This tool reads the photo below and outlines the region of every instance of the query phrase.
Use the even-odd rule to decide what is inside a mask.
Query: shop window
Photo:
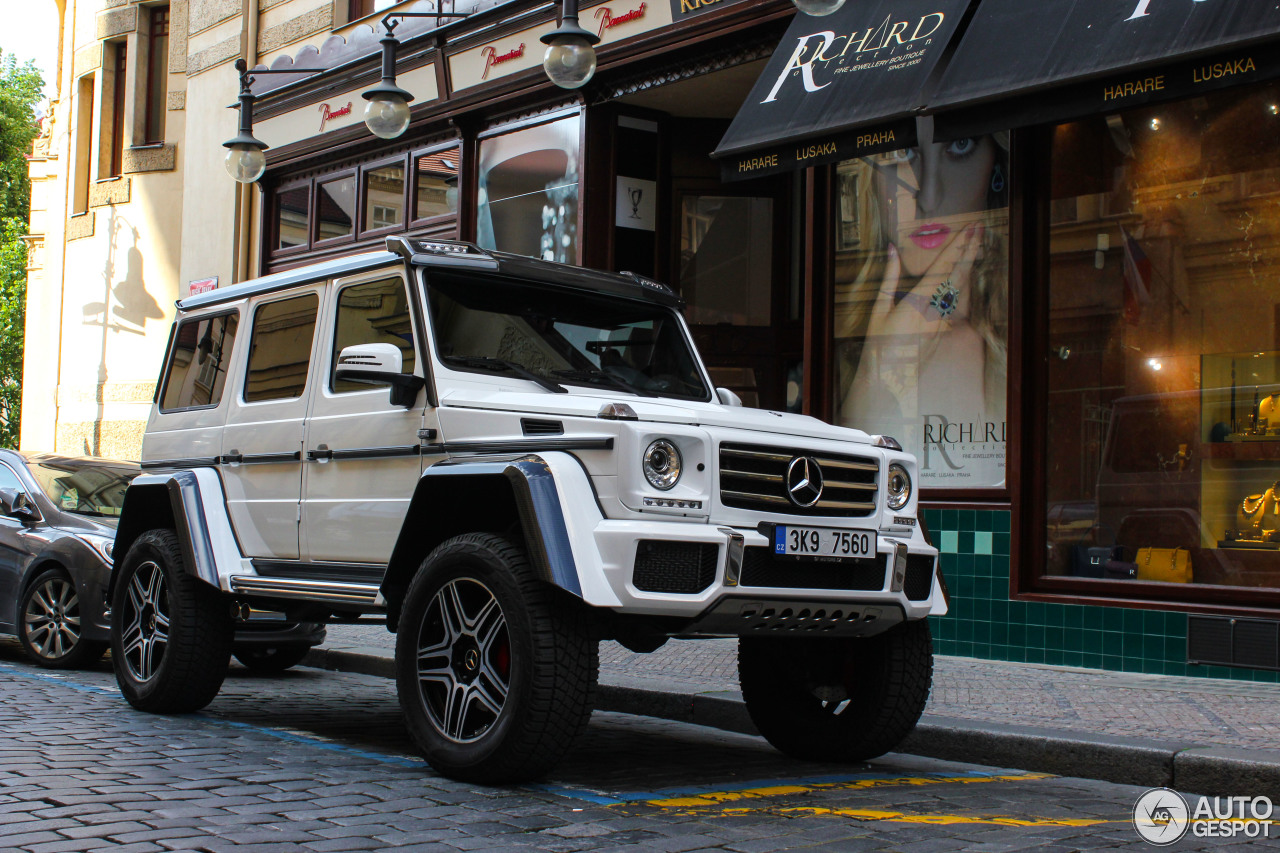
[[[1008,318],[1008,134],[1000,133],[900,150],[838,164],[834,186],[835,362],[834,409],[837,423],[895,437],[919,459],[922,488],[991,489],[1005,486],[1005,452]]]
[[[167,94],[169,18],[169,5],[149,8],[148,45],[143,134],[143,144],[156,144],[164,141]]]
[[[581,116],[575,116],[482,139],[479,148],[479,184],[477,242],[481,247],[568,263],[578,263],[577,247]]]
[[[310,217],[310,185],[303,185],[276,191],[274,206],[276,242],[276,250],[282,250],[307,246]]]
[[[456,214],[458,205],[458,189],[460,149],[453,147],[443,151],[421,154],[414,157],[415,179],[415,219],[420,220]]]
[[[400,277],[394,277],[350,286],[341,290],[339,294],[329,380],[329,388],[336,393],[344,393],[370,390],[371,386],[345,380],[338,380],[335,375],[338,356],[345,347],[371,343],[390,343],[400,348],[402,359],[402,372],[408,375],[414,372],[416,362],[412,329],[404,283]]]
[[[402,158],[398,163],[367,169],[364,173],[364,231],[392,228],[403,225],[407,193],[404,162]]]
[[[227,370],[238,323],[238,314],[231,313],[203,319],[184,321],[179,325],[170,351],[160,409],[166,411],[216,406],[220,401],[227,375]]]
[[[316,240],[320,241],[351,237],[355,231],[356,193],[356,180],[353,175],[341,178],[318,183],[316,195]]]
[[[1121,593],[1127,584],[1154,582],[1143,594],[1195,598],[1197,585],[1280,588],[1280,269],[1280,87],[1273,84],[1061,125],[1052,134],[1052,208],[1048,300],[1046,443],[1047,575],[1098,579]]]
[[[680,257],[678,281],[681,294],[689,304],[687,316],[690,323],[711,325],[725,323],[737,326],[767,326],[771,324],[773,257],[772,245],[773,199],[765,198],[688,194],[681,199]]]
[[[255,312],[244,397],[247,402],[300,398],[305,389],[318,305],[318,295],[310,293],[302,296],[261,305]]]

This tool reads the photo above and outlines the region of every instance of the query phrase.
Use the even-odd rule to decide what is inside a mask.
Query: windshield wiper
[[[640,396],[657,397],[655,393],[638,387],[614,374],[600,369],[567,369],[552,371],[553,375],[571,381],[578,381],[596,384],[605,384]]]
[[[539,375],[518,364],[500,358],[480,356],[445,356],[441,359],[446,363],[490,371],[510,373],[527,380],[534,382],[549,391],[556,393],[568,393],[568,389],[554,381]]]

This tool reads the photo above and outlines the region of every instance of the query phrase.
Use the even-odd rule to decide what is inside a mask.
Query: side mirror
[[[425,384],[423,379],[415,375],[402,373],[402,354],[397,346],[386,343],[372,343],[346,347],[339,354],[335,374],[338,379],[365,384],[390,386],[390,400],[391,404],[409,408],[413,406],[419,389]]]
[[[726,388],[718,387],[716,390],[716,396],[720,403],[727,406],[742,407],[743,403],[740,397],[732,391]]]
[[[9,488],[0,489],[0,512],[5,516],[14,518],[26,523],[32,523],[40,520],[40,514],[34,505],[30,503],[25,492]]]

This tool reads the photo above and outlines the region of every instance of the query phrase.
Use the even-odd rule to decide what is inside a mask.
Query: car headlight
[[[669,490],[677,484],[681,475],[682,467],[681,455],[673,442],[667,439],[658,439],[650,444],[644,454],[642,464],[646,478],[651,485],[660,490]]]
[[[894,510],[900,510],[907,505],[912,493],[912,485],[910,477],[905,467],[897,463],[889,465],[887,483],[887,505]]]
[[[113,537],[87,533],[76,533],[76,537],[95,551],[109,566],[113,564]]]

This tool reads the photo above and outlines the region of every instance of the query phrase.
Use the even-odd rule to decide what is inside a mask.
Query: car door
[[[313,344],[325,286],[324,282],[278,294],[270,294],[253,301],[249,307],[249,350],[230,405],[223,434],[220,468],[226,492],[228,510],[244,553],[249,557],[295,560],[300,556],[299,511],[302,482],[302,446],[309,385],[312,381]]]
[[[390,403],[390,388],[338,380],[334,374],[338,354],[346,347],[359,344],[392,343],[401,351],[402,373],[424,376],[420,347],[414,343],[422,338],[402,267],[393,267],[335,281],[328,298],[318,381],[313,392],[305,439],[305,472],[302,514],[307,559],[314,564],[347,564],[329,567],[326,573],[334,578],[378,580],[390,557],[421,470],[420,444],[436,430],[435,409],[425,406],[427,391],[420,390],[409,408]]]
[[[26,526],[17,519],[0,514],[0,630],[11,633],[16,629],[16,608],[21,572],[29,556],[24,542]],[[24,492],[28,491],[17,475],[7,464],[0,462],[0,487]]]

